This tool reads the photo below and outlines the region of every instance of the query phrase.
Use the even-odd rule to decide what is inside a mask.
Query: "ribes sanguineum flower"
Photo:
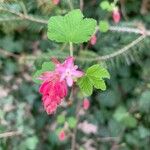
[[[66,82],[65,80],[61,80],[60,82],[60,76],[57,72],[53,71],[55,72],[47,72],[43,73],[41,77],[39,78],[43,81],[39,89],[39,91],[42,95],[42,101],[45,109],[48,115],[49,114],[53,114],[56,110],[58,106],[62,101],[67,94],[67,87]]]
[[[61,64],[57,59],[53,58],[52,60],[55,65],[55,70],[53,71],[48,71],[43,73],[39,78],[42,82],[41,87],[40,85],[39,91],[42,95],[42,101],[45,109],[48,114],[53,114],[62,101],[67,95],[67,83],[68,85],[68,86],[72,86],[74,80],[82,76],[83,74],[83,72],[78,70],[78,66],[74,65],[74,59],[73,57],[69,57]]]
[[[117,8],[113,10],[112,14],[113,20],[115,23],[119,23],[121,19],[121,15],[118,9]]]
[[[56,69],[56,70],[61,76],[60,82],[61,81],[63,81],[65,79],[69,87],[70,87],[74,84],[73,83],[74,80],[83,76],[83,72],[78,70],[78,66],[76,65],[74,65],[74,59],[73,57],[69,57],[64,61],[65,62],[61,64],[57,64]]]
[[[95,45],[97,41],[97,39],[96,35],[93,35],[90,40],[90,44],[93,45]]]

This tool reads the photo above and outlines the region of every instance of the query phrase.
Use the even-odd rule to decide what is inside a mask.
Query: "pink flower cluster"
[[[98,129],[98,127],[97,126],[86,121],[83,122],[78,124],[78,129],[79,129],[86,134],[92,134],[90,133],[96,134]]]
[[[54,64],[55,62],[56,67],[54,71],[49,71],[42,74],[39,79],[42,80],[42,83],[39,89],[39,91],[42,95],[42,100],[44,107],[44,108],[48,114],[53,114],[56,110],[57,108],[60,104],[67,94],[67,83],[68,85],[68,86],[72,86],[73,84],[74,79],[77,78],[81,77],[83,74],[84,73],[76,69],[79,68],[75,65],[74,64],[74,58],[72,57],[68,57],[65,61],[65,62],[61,64],[58,60],[55,60]]]

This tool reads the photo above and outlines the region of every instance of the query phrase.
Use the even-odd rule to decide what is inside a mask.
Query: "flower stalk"
[[[69,43],[70,47],[70,56],[74,57],[73,56],[73,43],[71,42]]]

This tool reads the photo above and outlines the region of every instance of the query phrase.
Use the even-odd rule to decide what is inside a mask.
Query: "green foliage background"
[[[0,138],[0,150],[65,150],[69,150],[71,143],[69,139],[64,142],[59,142],[56,132],[53,128],[60,122],[65,119],[57,119],[57,117],[64,109],[61,107],[55,115],[49,116],[44,112],[38,90],[38,85],[34,84],[31,77],[34,70],[34,60],[38,68],[44,60],[49,61],[50,56],[55,55],[62,59],[66,57],[69,53],[68,46],[63,50],[64,45],[53,42],[47,39],[47,26],[44,24],[28,20],[24,18],[22,19],[8,12],[0,11],[0,134],[9,131],[18,131],[23,134],[7,138]],[[84,148],[84,143],[90,139],[94,142],[93,148],[97,150],[108,150],[112,149],[117,150],[149,150],[150,144],[150,84],[150,38],[146,37],[142,42],[135,46],[125,54],[102,63],[107,66],[111,75],[111,79],[107,81],[108,89],[104,92],[94,91],[94,94],[90,97],[91,107],[81,119],[94,124],[98,127],[98,132],[93,135],[88,135],[84,134],[79,130],[77,134],[77,143]],[[77,63],[81,68],[86,68],[96,62],[87,62],[83,60],[89,56],[93,58],[99,55],[104,55],[109,54],[123,47],[139,36],[131,33],[125,33],[107,32],[107,33],[97,33],[98,40],[95,46],[88,46],[89,52],[76,52],[83,59],[77,59]],[[25,0],[23,1],[9,1],[9,5],[5,6],[1,3],[0,7],[5,7],[15,11],[27,13],[37,19],[43,19],[48,20],[50,16],[65,14],[70,10],[67,0],[62,0],[59,6],[52,5],[51,1],[31,0]],[[120,26],[127,26],[136,28],[140,26],[142,21],[148,30],[150,23],[150,12],[142,15],[140,11],[142,3],[142,0],[126,0],[124,5],[127,18],[123,16]],[[99,6],[100,0],[85,0],[83,13],[87,17],[92,17],[98,20],[109,20],[110,24],[114,25],[111,18],[111,14],[101,10]],[[68,116],[75,116],[74,111],[76,104],[76,100],[71,107],[64,108]],[[119,137],[119,142],[109,140],[104,141],[100,139],[109,137]],[[74,8],[79,8],[79,1],[72,1]],[[86,42],[82,47],[86,47]],[[75,49],[79,49],[78,44]],[[70,126],[74,126],[73,122]]]

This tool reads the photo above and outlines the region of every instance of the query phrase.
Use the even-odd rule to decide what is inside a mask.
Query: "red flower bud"
[[[58,5],[60,1],[61,0],[52,0],[53,4]]]
[[[115,23],[119,23],[121,19],[121,15],[118,9],[117,9],[115,10],[114,10],[112,14],[113,20]]]
[[[84,110],[88,110],[90,106],[90,104],[89,100],[85,98],[83,101],[83,108]]]
[[[93,45],[95,45],[97,41],[97,39],[96,35],[93,35],[90,40],[90,44]]]
[[[64,130],[62,130],[62,132],[61,130],[58,136],[58,137],[60,141],[64,141],[66,137]]]

